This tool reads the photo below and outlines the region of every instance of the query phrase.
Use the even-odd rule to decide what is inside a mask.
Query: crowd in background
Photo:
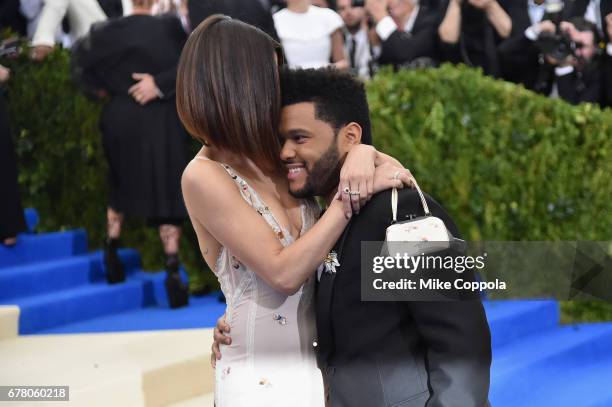
[[[542,94],[563,98],[572,103],[591,102],[609,106],[612,102],[612,46],[610,40],[612,29],[612,0],[310,0],[159,0],[153,6],[153,14],[172,13],[179,18],[185,31],[190,32],[207,16],[217,13],[230,15],[260,28],[281,42],[289,65],[295,67],[319,67],[332,64],[341,69],[349,69],[364,78],[371,78],[381,66],[416,68],[434,66],[444,62],[463,63],[482,68],[486,74],[517,83]],[[0,0],[0,25],[9,27],[32,40],[32,59],[42,60],[51,50],[54,43],[70,48],[75,40],[86,35],[93,23],[132,14],[132,0]]]
[[[435,67],[444,62],[461,63],[481,68],[485,74],[517,83],[542,94],[567,100],[571,103],[589,102],[612,106],[612,0],[228,0],[0,0],[0,33],[7,28],[30,41],[30,56],[33,61],[44,60],[57,45],[72,49],[73,76],[85,94],[107,100],[100,122],[104,148],[109,165],[108,240],[105,247],[105,263],[112,283],[123,281],[124,276],[116,252],[124,215],[141,215],[159,229],[170,277],[169,292],[175,291],[177,307],[186,302],[185,289],[177,279],[180,225],[186,217],[179,186],[180,174],[189,157],[184,148],[187,137],[178,119],[174,98],[177,65],[182,47],[189,33],[211,14],[225,14],[258,27],[280,42],[283,52],[279,56],[291,67],[315,68],[332,65],[341,70],[348,70],[365,79],[372,78],[381,67],[408,68]],[[9,221],[0,226],[0,242],[14,244],[14,236],[25,227],[18,197],[14,157],[4,104],[0,102],[0,132],[8,157],[4,159],[2,190],[15,192],[4,203],[11,207],[1,212]],[[12,41],[5,41],[0,49],[0,59],[11,52]],[[0,83],[9,81],[11,72],[0,64]]]

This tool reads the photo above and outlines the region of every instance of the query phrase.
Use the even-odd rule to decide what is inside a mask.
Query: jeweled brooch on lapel
[[[326,273],[336,273],[336,267],[341,265],[340,264],[338,260],[337,254],[334,250],[328,254],[324,260],[325,270]]]

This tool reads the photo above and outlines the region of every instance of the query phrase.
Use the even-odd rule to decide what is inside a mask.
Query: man
[[[554,54],[544,53],[541,58],[545,61],[540,68],[540,84],[535,86],[537,90],[552,97],[558,97],[574,104],[585,102],[596,103],[602,103],[603,87],[603,67],[601,58],[598,51],[599,39],[598,31],[596,25],[580,17],[576,17],[566,21],[562,21],[559,25],[559,30],[567,36],[576,45],[576,49],[565,56],[558,56]],[[526,35],[533,36],[536,40],[542,37],[545,33],[551,35],[557,33],[557,26],[550,21],[546,20],[541,23],[527,30]],[[551,77],[541,74],[547,70],[547,66],[553,67]],[[547,80],[541,80],[543,76]]]
[[[437,37],[436,30],[440,21],[440,17],[436,10],[420,4],[419,0],[366,0],[366,8],[375,23],[375,30],[381,42],[382,48],[379,60],[380,65],[387,64],[397,67],[414,63],[418,58],[422,61],[427,60],[426,65],[433,65],[433,61],[438,61],[437,48]]]
[[[240,20],[259,28],[278,41],[278,36],[275,29],[271,11],[272,3],[270,0],[188,0],[189,18],[192,30],[208,17],[214,14],[223,14]]]
[[[386,228],[391,224],[391,191],[378,194],[353,218],[334,247],[338,262],[334,272],[319,272],[316,296],[316,310],[318,338],[314,344],[326,386],[328,404],[334,407],[418,406],[477,407],[487,406],[491,357],[490,334],[481,301],[417,302],[365,302],[361,301],[360,254],[362,241],[384,241]],[[285,73],[282,79],[283,103],[280,132],[285,141],[280,155],[287,168],[299,165],[307,170],[289,180],[290,192],[297,197],[322,196],[330,203],[339,180],[339,169],[348,152],[359,143],[371,141],[370,121],[365,91],[362,84],[347,74],[328,70],[300,70]],[[403,219],[424,213],[418,195],[414,190],[404,189],[399,192],[399,217]],[[459,235],[454,222],[437,202],[427,196],[427,202],[434,216],[441,218],[452,233]],[[214,334],[217,342],[230,343],[220,332],[227,328],[221,319]]]
[[[360,6],[355,7],[352,0],[338,0],[337,5],[337,11],[344,21],[345,46],[345,50],[352,73],[364,79],[369,79],[373,73],[373,57],[374,51],[370,43],[367,18],[365,8]]]
[[[603,60],[603,78],[602,82],[603,90],[603,98],[602,103],[607,106],[612,106],[612,11],[612,1],[606,0],[575,0],[571,5],[569,13],[572,17],[581,17],[597,25],[599,34],[603,35],[603,41],[605,45]]]

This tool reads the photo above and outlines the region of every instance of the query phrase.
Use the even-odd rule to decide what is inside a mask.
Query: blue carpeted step
[[[64,324],[96,317],[125,311],[142,307],[144,303],[144,293],[143,282],[137,279],[132,279],[121,284],[109,285],[104,282],[97,283],[37,296],[17,298],[12,302],[20,307],[19,334],[29,334],[41,330]]]
[[[24,215],[27,227],[28,227],[28,232],[33,233],[40,220],[38,212],[33,208],[26,208],[24,211]]]
[[[166,271],[152,272],[137,271],[139,272],[134,273],[133,278],[143,281],[144,287],[144,306],[159,306],[163,308],[169,308],[169,306],[164,282],[166,275]],[[179,269],[183,282],[188,283],[189,279],[187,274],[183,267]]]
[[[87,252],[87,237],[84,230],[79,229],[70,231],[39,234],[22,234],[18,236],[18,241],[16,245],[11,247],[0,245],[0,268],[13,266],[35,262],[58,259],[83,254]]]
[[[485,301],[484,304],[492,335],[492,344],[493,348],[504,346],[533,334],[549,330],[557,327],[559,320],[559,307],[557,302],[553,300],[507,300],[503,301]]]
[[[534,335],[524,340],[494,351],[494,360],[491,381],[491,401],[494,406],[588,406],[585,401],[589,399],[587,390],[599,392],[605,400],[612,395],[612,390],[609,385],[609,380],[612,375],[612,324],[588,324],[562,327],[539,335]],[[608,384],[604,392],[602,377]],[[598,399],[589,398],[597,405]]]
[[[48,261],[31,263],[0,269],[0,303],[10,303],[11,298],[31,296],[55,291],[59,291],[97,281],[105,280],[105,272],[103,268],[101,251],[88,254]],[[127,274],[133,273],[136,269],[140,268],[140,258],[137,251],[129,249],[120,249],[119,254]]]
[[[173,310],[163,306],[154,306],[96,318],[60,326],[37,332],[39,334],[77,333],[100,332],[114,332],[142,330],[185,329],[204,328],[213,327],[216,323],[217,318],[225,312],[225,304],[218,301],[218,293],[202,297],[191,297],[189,306]]]

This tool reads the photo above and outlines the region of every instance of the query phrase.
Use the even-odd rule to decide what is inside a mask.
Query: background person
[[[110,98],[104,108],[101,119],[104,149],[109,163],[110,198],[107,212],[108,238],[105,247],[105,262],[110,283],[123,281],[123,272],[116,253],[124,215],[147,219],[152,226],[158,227],[166,258],[167,277],[166,282],[171,308],[187,305],[188,295],[186,287],[180,282],[178,254],[181,232],[180,225],[187,217],[180,189],[180,176],[188,160],[187,142],[188,138],[179,121],[175,103],[175,89],[177,64],[186,35],[177,16],[150,16],[151,10],[155,2],[151,0],[135,0],[133,15],[95,25],[88,36],[76,44],[73,53],[75,73],[85,90],[98,95],[107,94]]]
[[[188,0],[189,19],[192,30],[208,17],[215,14],[221,14],[236,18],[246,23],[261,29],[277,41],[279,39],[275,28],[271,10],[274,4],[271,0]]]
[[[366,0],[366,7],[375,24],[375,30],[382,44],[382,49],[378,61],[381,65],[388,64],[398,67],[402,65],[408,65],[417,59],[430,60],[424,64],[432,66],[438,60],[437,45],[437,35],[436,31],[441,19],[439,14],[435,8],[430,8],[425,5],[421,5],[418,0]]]
[[[290,67],[318,68],[327,66],[331,64],[339,69],[348,69],[349,65],[344,52],[344,40],[342,30],[344,24],[342,19],[337,13],[330,9],[313,6],[310,0],[287,0],[287,8],[279,11],[273,16],[276,29],[283,47],[287,62]]]
[[[345,52],[351,73],[367,80],[372,77],[374,73],[374,64],[375,56],[381,49],[370,42],[370,34],[368,24],[368,18],[365,8],[361,6],[353,7],[353,0],[338,0],[337,5],[337,11],[343,20],[344,24],[344,36]]]
[[[498,77],[502,74],[497,52],[497,48],[502,40],[510,37],[512,30],[512,20],[500,2],[496,0],[449,0],[444,17],[438,29],[438,33],[440,38],[441,50],[444,60],[456,63],[464,63],[471,66],[482,68],[485,74]]]

